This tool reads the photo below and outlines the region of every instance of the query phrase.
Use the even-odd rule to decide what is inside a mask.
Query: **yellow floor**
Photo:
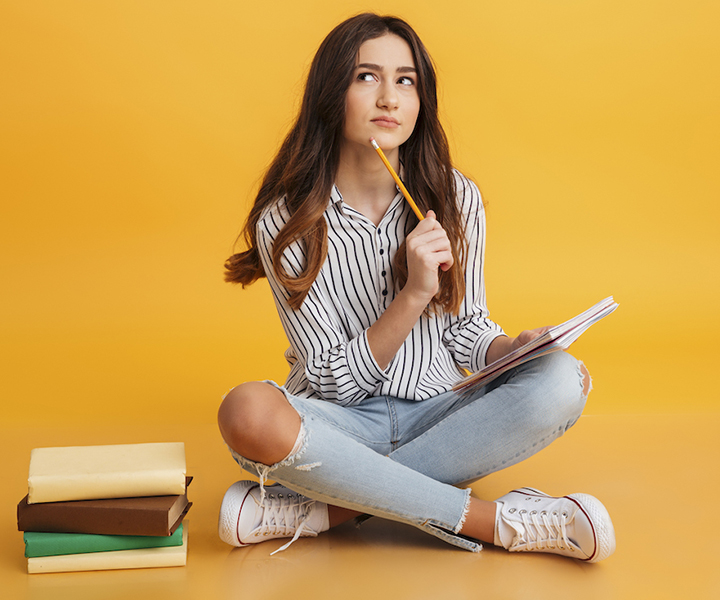
[[[461,551],[407,526],[372,519],[359,528],[346,524],[315,539],[300,539],[287,551],[271,558],[268,554],[282,543],[277,541],[234,550],[220,542],[215,533],[217,510],[226,487],[241,476],[212,425],[170,427],[159,438],[157,428],[14,429],[1,431],[0,446],[6,467],[0,492],[0,526],[1,530],[0,571],[4,598],[52,599],[237,598],[319,599],[388,598],[395,600],[433,598],[653,598],[720,598],[720,560],[716,544],[720,490],[718,474],[720,414],[610,415],[585,415],[571,431],[538,456],[472,486],[479,497],[494,498],[517,486],[534,486],[550,493],[590,492],[603,500],[614,519],[618,548],[613,557],[593,566],[549,555],[513,555],[490,546],[478,555]],[[24,494],[30,448],[37,446],[185,440],[189,470],[195,478],[188,492],[191,498],[189,555],[187,567],[110,572],[26,575],[21,534],[16,530],[15,505]]]

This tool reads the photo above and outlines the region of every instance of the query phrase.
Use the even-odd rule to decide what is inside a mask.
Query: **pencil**
[[[417,216],[419,220],[423,220],[424,217],[404,185],[384,154],[382,150],[377,143],[374,138],[370,138],[370,142],[382,160],[387,169],[397,184],[406,199]]]

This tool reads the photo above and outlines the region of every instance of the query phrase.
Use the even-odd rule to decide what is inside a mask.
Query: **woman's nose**
[[[377,102],[378,107],[393,109],[398,107],[398,95],[394,85],[389,82],[387,82],[379,87],[379,94]]]

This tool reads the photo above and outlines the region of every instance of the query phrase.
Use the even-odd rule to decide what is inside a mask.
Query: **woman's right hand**
[[[424,301],[425,305],[431,301],[439,289],[439,269],[446,271],[453,265],[453,259],[450,241],[445,231],[437,220],[434,211],[430,210],[426,216],[406,238],[408,277],[404,291]]]

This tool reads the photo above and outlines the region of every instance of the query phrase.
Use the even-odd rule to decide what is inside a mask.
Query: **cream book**
[[[185,494],[186,469],[184,442],[171,443],[154,443],[114,445],[38,448],[31,450],[28,484],[28,504],[36,503],[125,497],[179,495]]]
[[[60,555],[43,557],[28,558],[28,573],[51,573],[81,571],[116,570],[122,569],[185,566],[187,559],[188,531],[187,522],[183,522],[182,546],[148,548],[79,554]]]

